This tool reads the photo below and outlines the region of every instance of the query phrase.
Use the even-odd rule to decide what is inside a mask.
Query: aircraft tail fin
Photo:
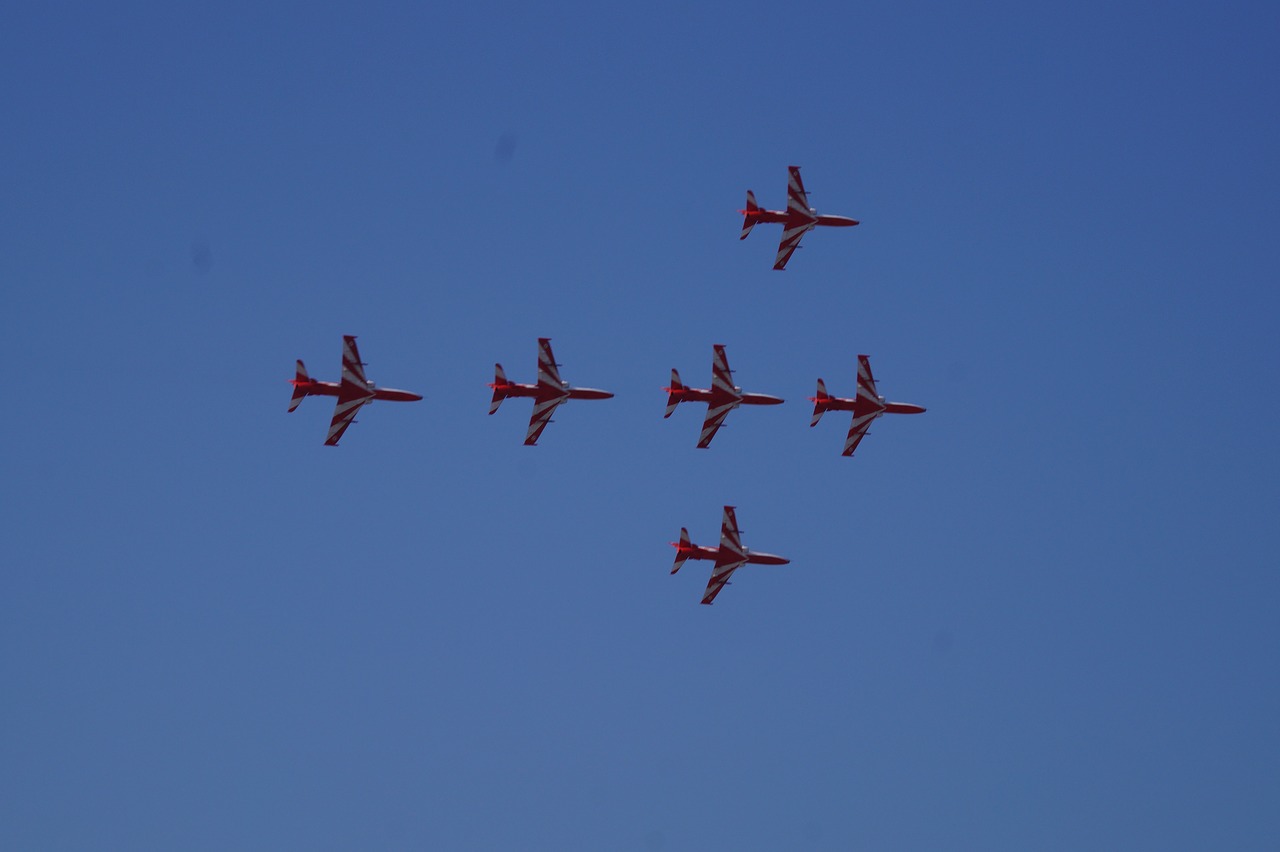
[[[489,411],[490,415],[496,412],[505,398],[506,398],[505,387],[508,383],[503,368],[500,364],[495,364],[495,381],[489,385],[493,390],[493,394]]]
[[[672,369],[671,374],[671,382],[669,387],[665,388],[669,393],[666,411],[663,418],[670,417],[675,410],[680,401],[679,394],[684,388],[676,369]]]
[[[692,545],[687,528],[682,527],[679,542],[672,542],[671,545],[677,548],[677,552],[671,574],[677,573],[683,565],[692,549]]]
[[[747,190],[746,207],[742,212],[745,216],[742,231],[740,236],[740,240],[745,240],[757,221],[760,208],[757,203],[753,191]]]
[[[830,398],[827,392],[823,379],[819,378],[817,382],[817,387],[816,396],[811,398],[815,405],[813,414],[810,426],[813,427],[817,424],[827,409],[827,400]]]
[[[296,374],[295,378],[291,383],[293,386],[293,391],[288,411],[291,412],[295,410],[306,395],[306,391],[304,385],[310,381],[309,375],[303,361],[299,359],[296,363]]]

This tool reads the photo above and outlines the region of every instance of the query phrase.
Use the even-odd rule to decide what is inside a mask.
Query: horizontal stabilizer
[[[742,232],[739,239],[744,241],[758,220],[758,213],[760,209],[757,203],[753,192],[749,189],[747,193],[746,208],[742,211],[745,215]]]
[[[503,367],[499,364],[495,364],[495,381],[489,385],[494,391],[491,401],[491,405],[488,413],[491,415],[498,410],[502,402],[507,397],[503,388],[508,384]]]
[[[677,573],[683,565],[692,549],[692,545],[687,528],[682,527],[679,542],[674,542],[671,544],[677,548],[677,552],[671,574]]]
[[[810,425],[812,427],[817,424],[827,409],[826,402],[829,398],[823,379],[819,378],[817,381],[817,387],[816,396],[812,399],[815,403],[814,411]]]
[[[672,369],[670,386],[666,389],[669,394],[667,405],[664,418],[668,418],[675,410],[680,401],[679,394],[684,388],[676,369]]]
[[[296,373],[295,380],[290,384],[293,384],[293,391],[288,411],[291,412],[295,410],[306,395],[305,384],[310,383],[309,375],[302,360],[298,359],[296,363]]]

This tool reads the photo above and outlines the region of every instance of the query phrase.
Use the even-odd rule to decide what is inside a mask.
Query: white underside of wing
[[[538,383],[558,388],[563,386],[555,359],[548,339],[539,339],[538,368]]]
[[[368,396],[347,400],[341,400],[337,403],[331,423],[328,436],[325,443],[329,445],[336,445],[346,430],[352,423],[359,409],[372,399],[372,393]]]
[[[810,222],[802,225],[787,228],[784,232],[779,245],[774,267],[776,269],[783,269],[798,246],[803,236],[814,227]]]
[[[368,383],[363,370],[363,366],[354,336],[344,336],[341,381],[355,384],[361,387],[366,387]]]
[[[858,416],[853,418],[842,455],[851,456],[867,432],[871,424],[880,414],[880,412]]]
[[[525,440],[526,444],[535,444],[542,432],[551,421],[552,414],[557,407],[567,399],[567,395],[535,402]]]
[[[708,447],[711,441],[727,417],[728,413],[737,407],[737,403],[729,403],[718,406],[709,406],[697,446],[702,449]]]
[[[746,564],[745,558],[741,560],[722,564],[717,564],[710,578],[702,600],[702,604],[710,604],[728,582],[732,574],[739,568]]]
[[[727,551],[735,557],[745,559],[745,552],[740,540],[740,533],[736,518],[735,509],[731,506],[726,506],[723,513],[720,546],[722,552]]]
[[[857,388],[857,397],[880,405],[881,402],[867,356],[859,354],[858,359]]]
[[[713,350],[713,360],[712,389],[731,395],[736,394],[736,389],[732,379],[732,372],[727,362],[727,356],[724,346],[716,345]]]

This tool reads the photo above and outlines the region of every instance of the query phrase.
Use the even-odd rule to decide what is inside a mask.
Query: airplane
[[[817,396],[808,398],[816,404],[810,425],[815,426],[827,410],[851,411],[853,415],[842,456],[851,456],[875,419],[884,414],[922,414],[926,409],[918,405],[885,401],[884,397],[878,395],[874,378],[871,371],[868,356],[860,354],[858,360],[857,393],[854,399],[841,398],[828,395],[824,381],[819,377],[817,384]]]
[[[858,225],[859,221],[847,217],[818,214],[809,204],[800,175],[798,166],[789,166],[788,201],[786,210],[775,211],[759,208],[752,190],[747,192],[746,209],[737,211],[745,215],[740,240],[745,240],[754,226],[763,223],[782,223],[784,228],[773,270],[783,270],[805,234],[817,226],[832,226],[845,227]]]
[[[293,412],[305,397],[310,395],[338,397],[325,446],[335,446],[354,419],[358,409],[375,400],[396,401],[417,401],[423,399],[421,395],[401,390],[378,388],[366,379],[354,336],[344,336],[341,379],[340,383],[322,382],[311,379],[302,360],[296,360],[296,377],[290,381],[294,388],[288,411]]]
[[[755,405],[774,405],[784,402],[781,398],[763,394],[742,394],[741,388],[734,386],[723,345],[714,344],[712,385],[710,389],[687,388],[681,381],[677,370],[671,369],[671,386],[663,388],[669,394],[665,417],[669,418],[680,402],[706,402],[708,407],[697,448],[707,448],[730,411],[742,404]]]
[[[550,421],[552,413],[560,405],[570,399],[605,399],[613,397],[612,393],[596,389],[572,387],[560,378],[557,364],[553,356],[549,338],[538,338],[538,379],[536,384],[522,384],[509,382],[501,364],[495,364],[495,381],[487,385],[494,390],[489,415],[495,413],[503,400],[509,397],[532,397],[535,401],[524,445],[534,446],[542,432]]]
[[[737,569],[748,563],[772,565],[788,564],[791,560],[776,555],[751,551],[742,546],[734,507],[726,505],[723,513],[720,543],[717,548],[693,545],[686,528],[682,528],[679,542],[670,543],[677,551],[671,574],[677,573],[687,559],[715,561],[715,564],[701,603],[709,606],[725,585],[729,585],[729,578]]]

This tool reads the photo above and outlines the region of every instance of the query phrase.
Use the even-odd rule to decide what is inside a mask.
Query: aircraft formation
[[[295,411],[306,396],[337,397],[325,445],[336,446],[361,409],[375,401],[421,401],[422,395],[409,391],[380,388],[366,378],[355,336],[344,336],[340,379],[337,383],[312,380],[302,360],[298,360],[288,412]],[[596,400],[612,398],[615,394],[604,390],[575,387],[562,379],[548,338],[538,338],[537,382],[528,385],[509,381],[501,364],[495,364],[495,379],[487,386],[493,390],[488,414],[493,415],[507,398],[531,398],[533,405],[524,444],[534,447],[559,406],[570,400]],[[763,393],[745,393],[735,384],[723,344],[713,345],[711,387],[703,389],[684,386],[676,369],[672,369],[664,418],[669,418],[683,401],[708,405],[696,447],[706,450],[731,411],[743,405],[780,405],[784,399]],[[856,393],[851,399],[829,395],[823,378],[818,379],[810,428],[816,425],[826,411],[850,411],[851,423],[841,455],[851,457],[875,420],[886,414],[914,414],[926,411],[920,405],[887,401],[878,392],[867,354],[857,355]],[[701,603],[709,606],[738,569],[747,564],[784,565],[791,560],[777,555],[752,551],[742,545],[734,506],[723,507],[720,543],[716,548],[692,544],[687,528],[682,528],[679,541],[670,543],[677,551],[671,574],[676,574],[687,560],[703,560],[715,563]],[[848,227],[860,222],[843,216],[822,215],[810,207],[797,165],[789,167],[787,210],[773,211],[760,208],[749,189],[740,239],[745,239],[757,223],[782,223],[783,231],[773,269],[783,270],[805,234],[819,226]]]

